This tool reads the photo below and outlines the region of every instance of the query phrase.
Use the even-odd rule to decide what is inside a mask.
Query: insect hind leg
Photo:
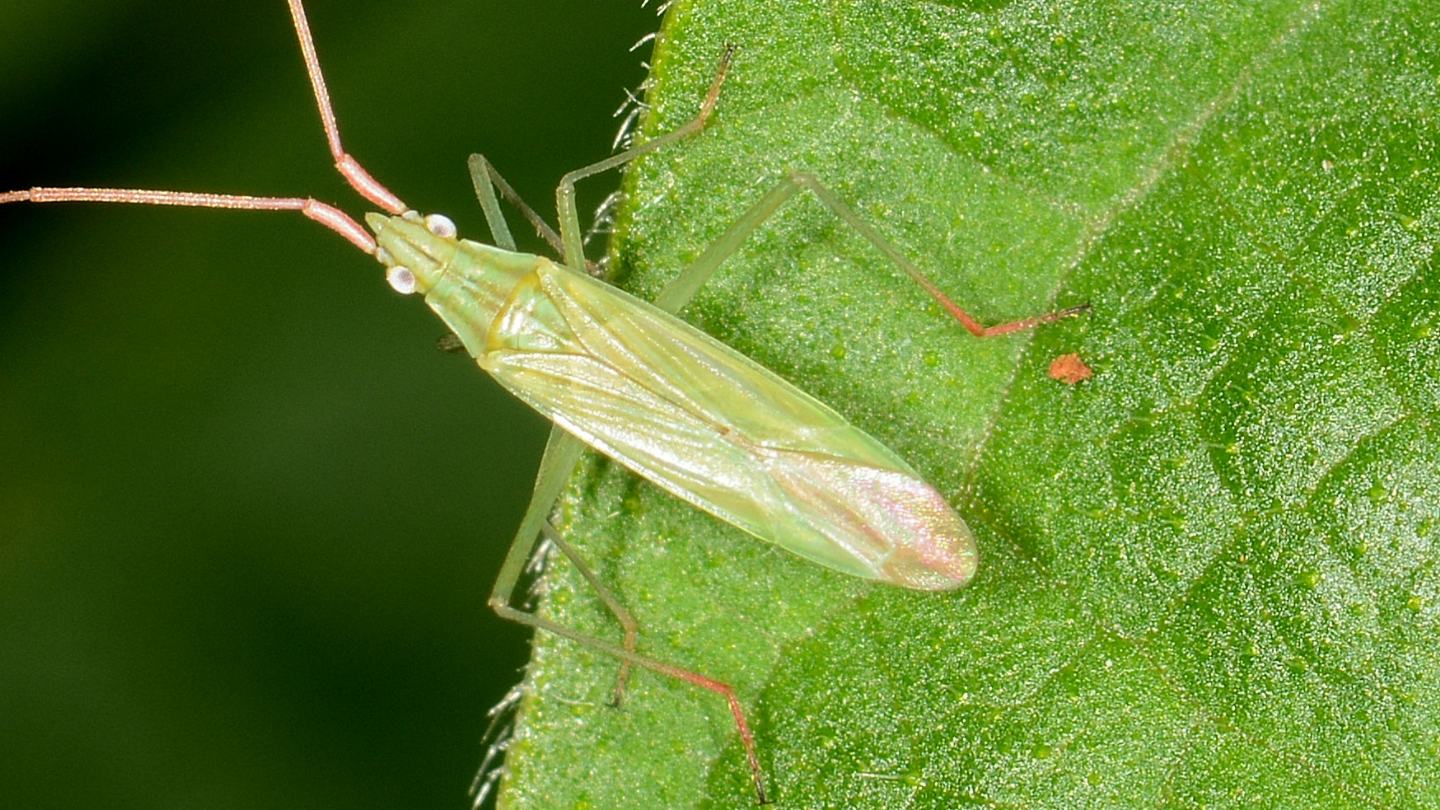
[[[637,626],[631,615],[602,583],[569,543],[562,538],[548,522],[548,515],[566,482],[571,476],[584,449],[579,441],[558,428],[552,428],[542,459],[530,503],[505,558],[489,599],[490,606],[506,618],[515,619],[509,613],[514,591],[542,535],[553,542],[572,562],[596,591],[602,602],[621,626],[624,633],[623,648],[633,653],[636,645]],[[612,697],[612,705],[620,705],[632,665],[623,659]]]
[[[636,652],[636,624],[629,613],[583,561],[576,550],[551,527],[546,518],[550,509],[573,470],[584,448],[577,439],[555,427],[547,444],[530,504],[504,561],[488,602],[491,608],[503,618],[546,631],[619,659],[622,663],[613,698],[616,705],[621,701],[631,667],[638,667],[700,687],[725,698],[743,745],[757,796],[761,804],[768,803],[754,737],[734,690],[729,684]],[[624,629],[624,642],[619,646],[511,606],[513,592],[542,534],[554,543],[581,573]]]
[[[642,655],[527,612],[521,611],[506,605],[497,605],[492,603],[492,607],[504,618],[541,629],[648,670],[679,680],[715,693],[725,698],[743,744],[759,804],[768,804],[769,800],[764,787],[763,774],[759,761],[753,734],[748,725],[743,710],[732,686],[690,670],[685,669]]]
[[[925,274],[891,242],[809,172],[792,170],[744,213],[696,259],[662,290],[652,303],[672,313],[686,305],[727,258],[735,254],[752,233],[800,190],[808,190],[830,211],[869,242],[935,300],[970,333],[977,337],[992,337],[1030,328],[1085,312],[1090,306],[1082,305],[1040,315],[988,326],[980,322],[952,300]]]

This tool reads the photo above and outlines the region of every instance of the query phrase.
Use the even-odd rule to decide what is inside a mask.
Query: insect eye
[[[386,273],[386,280],[395,291],[404,295],[408,295],[416,291],[417,281],[413,271],[403,266],[396,265],[389,268]]]
[[[427,229],[434,235],[444,238],[454,238],[457,234],[457,229],[452,220],[445,216],[440,214],[431,214],[425,217],[424,222]]]

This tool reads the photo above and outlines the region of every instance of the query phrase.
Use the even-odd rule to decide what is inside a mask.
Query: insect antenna
[[[21,202],[40,203],[85,202],[213,208],[261,211],[296,211],[338,234],[367,254],[374,254],[377,245],[368,230],[335,206],[307,197],[261,196],[137,189],[69,187],[34,187],[27,189],[0,193],[0,204]],[[287,0],[329,149],[340,174],[357,193],[389,214],[398,215],[409,210],[408,206],[375,178],[343,148],[337,123],[306,16],[302,0]]]

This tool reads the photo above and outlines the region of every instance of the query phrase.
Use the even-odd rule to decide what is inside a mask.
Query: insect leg
[[[733,687],[725,683],[625,649],[619,646],[585,634],[535,615],[504,605],[492,605],[497,613],[507,619],[538,628],[660,674],[700,687],[724,697],[735,722],[744,748],[759,804],[768,804],[769,800],[765,791],[763,777],[753,736]]]
[[[725,683],[635,652],[636,626],[630,615],[580,558],[574,548],[554,531],[545,518],[578,460],[584,446],[580,442],[557,428],[553,430],[546,448],[532,499],[489,598],[489,605],[501,617],[552,633],[622,660],[622,671],[615,688],[614,699],[618,706],[630,666],[638,666],[719,694],[726,700],[743,744],[760,804],[768,803],[753,735],[732,687]],[[574,563],[622,625],[625,633],[623,646],[608,642],[511,606],[513,591],[542,532]]]
[[[576,439],[555,427],[551,432],[542,460],[531,500],[492,591],[489,603],[499,611],[499,605],[509,606],[519,577],[532,555],[534,547],[542,535],[553,542],[578,569],[623,629],[623,649],[633,652],[636,646],[637,626],[631,614],[599,579],[568,542],[561,537],[549,523],[547,517],[565,483],[570,477],[583,451],[583,445]],[[631,667],[630,661],[623,660],[612,695],[612,704],[618,707],[622,702]]]
[[[491,592],[489,604],[498,611],[503,607],[508,608],[516,585],[528,562],[546,524],[549,512],[571,474],[583,451],[583,444],[559,429],[553,428],[547,443],[530,501]]]
[[[859,233],[933,298],[970,333],[978,337],[996,336],[1034,327],[1088,311],[1088,305],[1077,306],[1038,316],[987,326],[981,323],[953,301],[891,242],[841,200],[836,194],[807,172],[791,171],[781,181],[732,224],[729,228],[656,297],[654,304],[672,312],[684,306],[728,257],[734,254],[751,234],[782,205],[802,189],[810,191],[834,214]]]
[[[749,236],[782,205],[798,191],[798,186],[786,180],[776,185],[740,217],[698,257],[686,267],[656,295],[652,304],[673,314],[683,308],[703,286],[726,259],[735,253]]]
[[[468,165],[475,191],[493,236],[496,246],[513,251],[517,248],[499,206],[499,201],[494,191],[498,188],[500,195],[517,208],[532,225],[536,231],[558,254],[562,254],[564,249],[560,236],[534,209],[527,204],[484,156],[477,153],[470,156]]]
[[[615,168],[644,155],[656,151],[700,132],[706,125],[713,112],[734,52],[733,45],[727,45],[712,83],[695,118],[678,128],[641,145],[624,151],[602,161],[571,171],[562,177],[556,191],[560,231],[563,244],[562,254],[566,265],[575,271],[584,272],[586,263],[583,254],[583,235],[575,200],[575,183],[582,179]]]
[[[544,536],[559,549],[579,571],[599,597],[606,607],[623,627],[623,648],[633,654],[636,646],[638,626],[632,615],[602,582],[579,554],[577,549],[560,535],[548,521],[541,525]],[[612,692],[611,705],[617,709],[622,705],[631,670],[631,661],[622,659],[621,668]]]
[[[1090,308],[1085,304],[1040,315],[988,326],[983,325],[952,300],[886,238],[856,213],[811,173],[792,170],[788,175],[788,182],[811,191],[833,213],[860,234],[920,286],[972,334],[978,337],[996,336],[1027,329],[1083,313]]]
[[[631,651],[635,649],[636,623],[628,612],[548,523],[548,514],[574,469],[583,450],[582,443],[555,427],[549,437],[529,504],[492,590],[488,604],[508,618],[513,618],[500,609],[509,609],[514,589],[542,534],[553,541],[577,567],[598,593],[602,601],[624,629],[624,648]],[[630,663],[623,660],[612,702],[619,706],[628,679]]]

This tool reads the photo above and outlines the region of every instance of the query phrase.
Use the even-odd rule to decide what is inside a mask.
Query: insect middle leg
[[[626,150],[602,161],[579,168],[564,175],[557,187],[557,207],[560,218],[559,234],[532,207],[528,205],[482,154],[471,154],[468,163],[474,189],[497,246],[509,250],[516,250],[516,244],[500,209],[496,192],[521,211],[543,239],[562,256],[567,266],[574,270],[585,271],[591,268],[583,254],[584,237],[575,201],[575,184],[582,179],[623,165],[644,155],[666,147],[702,131],[712,114],[735,49],[727,45],[712,83],[695,118],[678,128],[637,147]]]
[[[583,252],[583,235],[575,199],[575,184],[581,179],[619,167],[642,156],[674,144],[702,131],[712,115],[733,56],[734,46],[727,45],[711,85],[695,118],[676,129],[637,147],[628,149],[605,160],[571,171],[562,177],[556,192],[560,231],[564,248],[562,254],[567,267],[582,272],[586,269]]]
[[[563,255],[567,267],[581,273],[591,269],[583,253],[583,235],[575,203],[574,185],[581,179],[617,167],[701,132],[712,115],[734,52],[733,46],[727,46],[697,115],[687,123],[640,146],[623,151],[607,159],[567,173],[561,179],[556,193],[560,218],[558,236],[535,210],[527,205],[483,155],[473,153],[468,162],[476,195],[498,247],[515,250],[515,242],[504,218],[496,192],[517,207],[545,240]],[[540,511],[523,523],[509,555],[521,557],[511,572],[509,557],[495,588],[501,602],[509,605],[510,593],[539,536],[546,515],[579,458],[578,443],[558,430],[552,433],[530,509]],[[555,543],[598,591],[604,603],[624,629],[624,650],[634,653],[636,638],[635,622],[629,613],[602,585],[576,553],[557,534]],[[623,659],[611,703],[621,705],[632,662]],[[547,481],[547,475],[556,477],[554,481]]]
[[[497,247],[513,251],[518,248],[500,209],[496,191],[519,210],[540,236],[559,254],[563,253],[564,248],[560,237],[541,215],[525,202],[513,188],[499,173],[484,155],[476,153],[469,156],[468,165],[474,189]]]
[[[633,652],[636,644],[637,626],[631,614],[599,579],[571,545],[560,536],[547,519],[549,512],[572,473],[583,451],[583,444],[558,428],[553,428],[549,437],[530,502],[492,591],[489,604],[503,617],[526,623],[532,623],[518,617],[510,606],[514,589],[541,536],[551,541],[577,568],[623,629],[623,649]],[[612,704],[618,707],[622,701],[630,667],[630,661],[624,661],[612,697]]]
[[[579,441],[555,427],[550,435],[530,503],[493,589],[490,604],[504,618],[541,627],[510,607],[513,591],[542,533],[567,557],[592,587],[623,630],[623,649],[631,653],[636,649],[637,625],[632,615],[598,578],[577,552],[548,522],[548,514],[565,483],[573,473],[583,448]],[[472,154],[468,163],[475,192],[497,246],[515,251],[516,244],[500,207],[496,191],[519,210],[536,229],[558,252],[562,250],[560,238],[536,211],[526,203],[482,154]],[[622,705],[633,662],[623,658],[612,694],[611,704],[617,708]]]

